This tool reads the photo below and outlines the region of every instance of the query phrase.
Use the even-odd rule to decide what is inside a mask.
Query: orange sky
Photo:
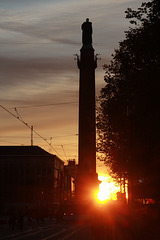
[[[30,126],[32,125],[37,132],[50,143],[52,144],[52,148],[44,141],[34,134],[34,145],[38,145],[53,154],[57,154],[65,161],[68,159],[74,159],[78,160],[78,100],[79,78],[79,71],[73,55],[78,54],[82,45],[81,40],[81,25],[88,16],[93,25],[93,45],[95,52],[100,54],[101,59],[96,70],[96,95],[99,95],[100,90],[104,84],[104,72],[102,65],[111,61],[111,55],[118,46],[118,42],[124,38],[124,31],[128,29],[128,20],[125,20],[125,11],[128,7],[139,8],[139,0],[104,0],[89,1],[84,0],[76,2],[72,0],[65,1],[20,0],[8,0],[0,2],[0,83],[1,87],[0,104],[16,115],[15,108],[17,109],[20,118]],[[31,130],[7,112],[0,108],[0,145],[31,145]],[[97,162],[97,172],[101,171],[106,172],[106,168],[103,168],[103,163]]]

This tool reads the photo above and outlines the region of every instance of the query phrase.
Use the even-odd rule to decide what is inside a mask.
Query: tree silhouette
[[[117,177],[122,177],[127,176],[128,179],[132,179],[132,181],[136,187],[135,191],[137,195],[142,195],[142,186],[144,194],[146,188],[147,195],[157,198],[158,194],[157,188],[159,187],[160,153],[160,63],[160,4],[159,0],[154,0],[147,3],[142,3],[141,7],[136,12],[129,7],[126,12],[126,18],[131,19],[130,22],[133,25],[125,33],[125,39],[119,43],[119,47],[112,56],[113,58],[109,65],[104,65],[106,86],[101,91],[99,102],[100,106],[98,110],[97,123],[98,135],[99,137],[97,147],[99,152],[103,153],[104,159],[106,163]],[[147,183],[150,187],[146,187]],[[141,189],[138,193],[137,189]]]

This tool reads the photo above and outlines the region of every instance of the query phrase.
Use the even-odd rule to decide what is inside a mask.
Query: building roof
[[[46,156],[50,157],[48,156],[56,157],[56,155],[51,154],[46,151],[38,146],[0,146],[0,156]]]

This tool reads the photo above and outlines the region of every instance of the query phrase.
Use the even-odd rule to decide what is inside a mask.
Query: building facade
[[[75,181],[77,177],[78,169],[78,164],[76,164],[75,159],[70,160],[72,159],[68,160],[68,163],[65,167],[65,171],[67,176],[71,177],[71,200],[75,200]]]
[[[27,207],[31,208],[38,207],[47,207],[51,208],[55,203],[62,203],[64,199],[68,199],[71,194],[71,178],[67,176],[64,170],[64,162],[55,155],[50,154],[41,148],[37,146],[0,146],[0,213],[7,211],[13,207],[23,208]]]

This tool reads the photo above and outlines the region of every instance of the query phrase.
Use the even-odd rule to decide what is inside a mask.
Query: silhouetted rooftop
[[[50,156],[55,157],[56,155],[51,154],[38,146],[0,146],[0,156],[28,156],[26,155],[33,156],[37,155],[42,156]]]

